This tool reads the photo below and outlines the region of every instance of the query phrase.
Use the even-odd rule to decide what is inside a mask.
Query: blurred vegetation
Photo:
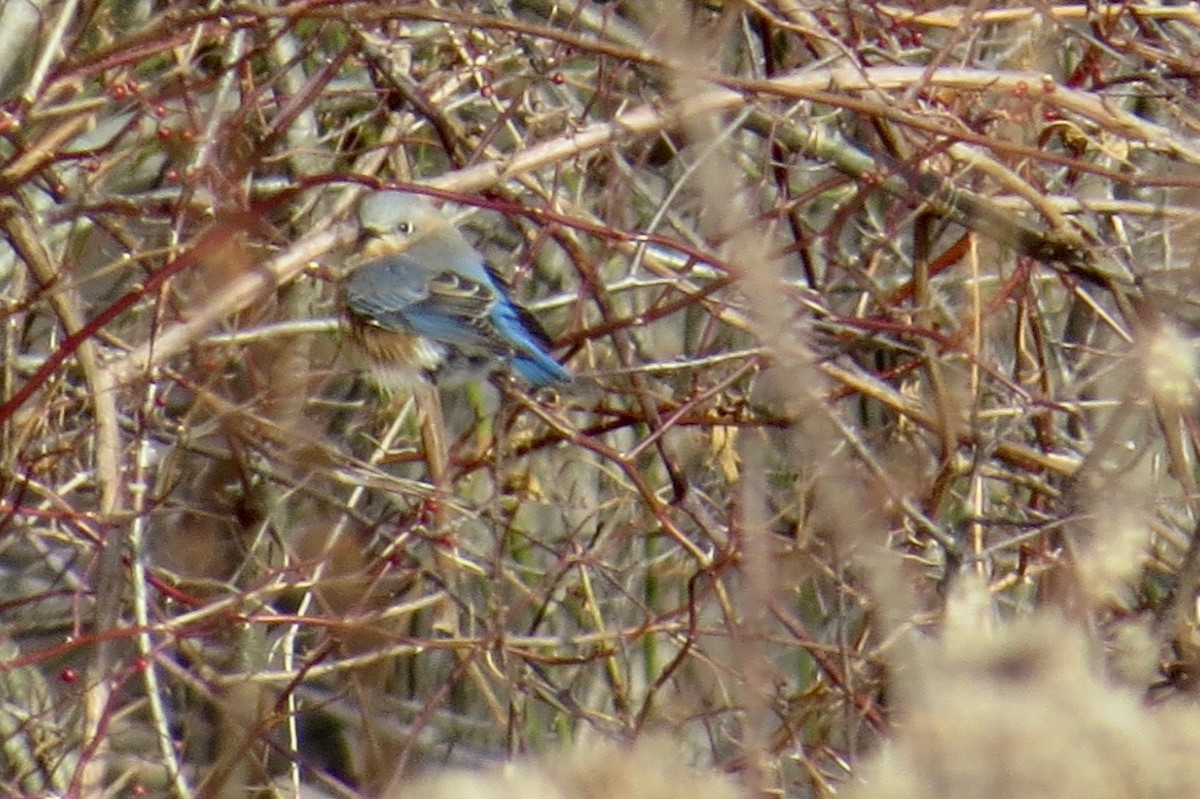
[[[585,794],[705,795],[666,764],[655,778],[628,776],[670,758],[734,775],[746,793],[825,798],[853,783],[858,796],[1100,796],[1063,786],[1126,785],[1131,796],[1185,797],[1197,651],[1196,331],[1200,296],[1195,259],[1200,18],[1193,6],[594,1],[188,3],[144,0],[0,1],[0,520],[0,792],[7,795],[396,796],[415,773],[594,745],[602,755],[516,773]],[[416,396],[380,394],[343,349],[337,288],[355,253],[354,203],[383,186],[420,191],[440,200],[548,330],[576,382],[539,393],[503,376]],[[675,748],[606,749],[652,733]],[[588,775],[613,763],[612,788]],[[1056,724],[1087,707],[1086,725]],[[1038,754],[1042,769],[1007,768]],[[711,776],[713,797],[733,790]]]

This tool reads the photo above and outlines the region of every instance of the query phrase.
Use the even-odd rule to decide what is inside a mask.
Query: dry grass
[[[1196,662],[1197,507],[1195,398],[1197,110],[1200,17],[1191,6],[1074,5],[911,9],[867,3],[609,2],[229,3],[14,1],[0,4],[0,275],[5,285],[0,378],[0,794],[383,796],[402,791],[419,771],[524,762],[503,778],[584,796],[629,792],[582,776],[615,762],[610,779],[723,797],[735,789],[786,796],[1185,796],[1193,783],[1190,693]],[[463,212],[461,225],[548,328],[577,382],[535,395],[504,379],[442,390],[437,398],[379,397],[342,350],[335,305],[358,195],[381,186],[418,187]],[[652,732],[674,742],[613,749]],[[431,425],[449,457],[427,450]]]

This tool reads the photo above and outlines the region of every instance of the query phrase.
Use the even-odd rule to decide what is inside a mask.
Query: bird
[[[376,378],[387,386],[412,385],[414,381],[450,382],[456,376],[511,370],[535,388],[570,382],[574,376],[548,353],[553,344],[533,314],[510,299],[503,281],[445,215],[419,194],[384,189],[367,195],[357,209],[362,241],[360,262],[351,268],[342,292],[348,340],[375,370]]]

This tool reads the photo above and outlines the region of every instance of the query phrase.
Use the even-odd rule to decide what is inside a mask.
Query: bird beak
[[[379,234],[375,230],[360,226],[358,232],[355,242],[356,246],[361,249],[368,245],[372,241],[378,238]]]

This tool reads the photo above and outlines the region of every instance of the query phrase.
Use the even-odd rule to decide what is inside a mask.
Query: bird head
[[[395,191],[379,191],[368,195],[360,204],[358,213],[364,255],[370,259],[418,248],[445,258],[459,257],[473,260],[477,257],[468,243],[443,214],[427,200],[417,194]]]

